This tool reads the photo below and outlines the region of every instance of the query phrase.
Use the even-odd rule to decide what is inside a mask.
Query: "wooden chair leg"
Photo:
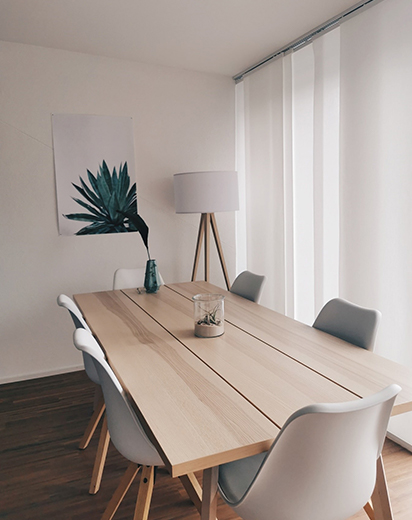
[[[374,491],[371,498],[374,514],[375,520],[393,520],[393,515],[391,506],[383,463],[382,457],[381,455],[377,461],[377,472],[376,483]]]
[[[93,407],[93,411],[97,408],[99,404],[101,399],[103,398],[103,394],[102,389],[100,385],[96,384],[95,392],[94,397]]]
[[[134,516],[134,520],[147,520],[149,513],[150,505],[153,491],[154,483],[154,466],[143,466],[136,505]]]
[[[131,462],[128,467],[119,485],[109,503],[103,515],[101,520],[111,520],[116,512],[125,495],[130,487],[133,481],[141,467],[135,463]]]
[[[95,460],[89,492],[91,494],[96,494],[100,487],[103,472],[110,440],[110,436],[107,425],[107,416],[105,416],[103,420],[99,441],[98,448],[96,454]]]
[[[79,449],[86,449],[91,439],[102,416],[105,409],[105,404],[103,398],[101,398],[90,420],[83,436],[81,440],[79,445]]]
[[[364,510],[365,512],[368,516],[370,520],[375,520],[375,517],[373,509],[370,502],[369,501],[366,505],[365,503]]]

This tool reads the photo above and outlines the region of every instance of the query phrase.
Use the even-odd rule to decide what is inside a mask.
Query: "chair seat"
[[[267,454],[267,452],[259,454],[225,464],[219,466],[219,484],[220,492],[224,494],[226,500],[233,504],[237,503],[243,496],[253,481]]]

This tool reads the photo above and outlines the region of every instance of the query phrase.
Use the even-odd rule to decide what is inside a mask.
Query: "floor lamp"
[[[204,275],[205,281],[209,281],[210,261],[210,229],[212,230],[224,276],[227,288],[231,288],[216,221],[215,212],[228,211],[235,211],[239,209],[239,197],[237,171],[205,171],[203,172],[191,172],[175,174],[174,179],[175,207],[176,213],[200,213],[201,215],[195,255],[191,280],[195,282],[196,278],[202,243],[204,239]]]

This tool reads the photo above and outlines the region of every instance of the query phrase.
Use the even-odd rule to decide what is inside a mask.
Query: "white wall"
[[[172,175],[184,171],[234,169],[234,84],[229,77],[204,74],[12,43],[0,42],[0,244],[0,383],[81,368],[81,358],[71,342],[73,327],[66,312],[55,304],[57,295],[111,289],[113,271],[119,266],[132,267],[146,264],[146,251],[138,234],[79,237],[58,236],[51,124],[51,113],[68,113],[129,116],[133,117],[139,211],[148,224],[151,256],[156,259],[166,282],[190,280],[198,222],[198,215],[175,215],[174,209]],[[230,276],[233,281],[235,273],[235,213],[217,215]],[[223,279],[216,261],[212,265],[212,282],[223,286]]]

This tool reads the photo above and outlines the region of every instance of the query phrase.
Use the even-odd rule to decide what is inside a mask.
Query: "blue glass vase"
[[[156,293],[158,290],[160,285],[159,280],[158,270],[156,260],[152,259],[147,261],[145,274],[144,285],[147,293]]]

